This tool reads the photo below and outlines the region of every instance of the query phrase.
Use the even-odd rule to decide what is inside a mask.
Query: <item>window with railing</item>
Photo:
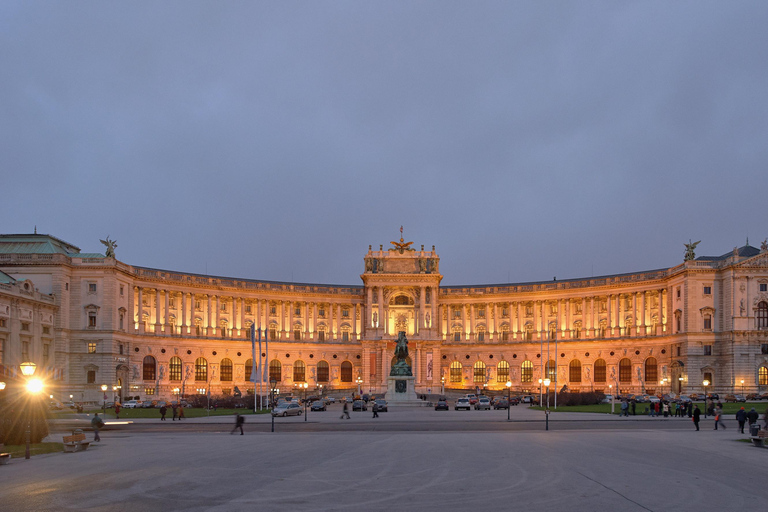
[[[450,383],[460,383],[462,380],[462,374],[461,376],[462,368],[461,363],[457,361],[453,361],[450,366]]]

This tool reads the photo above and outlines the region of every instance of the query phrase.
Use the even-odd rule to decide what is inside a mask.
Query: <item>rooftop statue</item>
[[[689,243],[683,245],[686,247],[685,258],[684,256],[684,261],[690,261],[695,259],[695,253],[694,251],[696,247],[701,241],[698,241],[692,244],[689,238]]]
[[[110,258],[116,258],[114,250],[117,246],[116,240],[110,240],[108,235],[106,240],[101,240],[99,241],[107,247],[105,257]]]
[[[408,342],[404,331],[400,331],[398,334],[397,344],[395,349],[394,354],[398,361],[393,366],[390,373],[390,376],[413,376],[411,368],[406,361],[408,357],[408,348],[407,346]]]
[[[406,251],[413,251],[415,250],[409,246],[413,244],[413,241],[405,243],[403,237],[402,238],[403,232],[403,225],[400,229],[401,236],[399,242],[392,241],[390,242],[395,246],[389,250],[397,250],[401,255]]]

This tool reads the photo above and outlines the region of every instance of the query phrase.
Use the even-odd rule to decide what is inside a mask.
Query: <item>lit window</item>
[[[229,382],[233,380],[233,364],[230,359],[226,358],[221,361],[220,366],[220,380],[222,381]]]
[[[304,362],[300,360],[294,361],[293,370],[293,378],[294,382],[306,382],[306,367]]]
[[[169,381],[181,381],[182,373],[182,360],[178,357],[174,356],[170,361],[169,366]]]
[[[461,363],[457,361],[453,361],[450,366],[450,383],[460,383],[462,380],[461,369],[462,371]]]
[[[207,360],[201,357],[196,359],[195,364],[195,381],[199,382],[203,382],[207,381],[208,371]]]
[[[526,383],[531,383],[533,380],[533,362],[527,360],[522,363],[521,368],[521,382]]]
[[[154,395],[155,393],[155,388],[154,388],[149,387],[145,388],[145,395]]]
[[[477,361],[474,365],[473,382],[477,384],[482,384],[486,382],[486,365],[481,361]]]
[[[509,376],[510,370],[509,363],[505,361],[500,361],[497,365],[497,382],[505,382],[509,380]]]
[[[764,386],[768,385],[768,367],[764,366],[759,367],[758,378],[758,385],[763,386]]]
[[[94,342],[88,342],[87,346],[87,350],[89,354],[95,354],[96,352],[96,343]]]

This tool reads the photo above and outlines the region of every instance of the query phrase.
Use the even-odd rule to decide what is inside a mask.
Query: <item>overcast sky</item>
[[[702,240],[696,255],[720,255],[746,243],[756,246],[768,235],[768,2],[289,2],[44,2],[4,0],[0,12],[0,233],[49,233],[91,252],[105,252],[98,238],[117,239],[117,258],[129,264],[197,273],[283,281],[359,284],[368,245],[390,244],[404,225],[404,239],[438,251],[444,285],[522,282],[639,271],[673,266],[683,262],[684,242]]]

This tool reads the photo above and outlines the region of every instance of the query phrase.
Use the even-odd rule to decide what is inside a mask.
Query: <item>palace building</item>
[[[580,279],[488,285],[441,286],[440,259],[434,249],[412,249],[402,238],[390,247],[368,248],[359,286],[281,282],[195,274],[135,266],[116,259],[113,245],[105,253],[81,253],[78,247],[46,234],[0,235],[0,371],[14,376],[20,363],[30,359],[43,369],[52,393],[61,400],[101,402],[101,385],[116,386],[116,396],[169,400],[175,393],[229,395],[236,389],[253,394],[251,376],[259,362],[252,357],[249,327],[254,324],[267,336],[270,348],[262,347],[265,370],[283,391],[307,382],[308,389],[342,393],[360,388],[377,394],[386,391],[398,331],[406,332],[417,393],[440,393],[444,390],[505,390],[508,380],[514,392],[539,392],[539,379],[549,378],[556,389],[659,393],[768,393],[768,247],[743,246],[721,256],[696,258],[691,245],[684,261],[670,268]]]

